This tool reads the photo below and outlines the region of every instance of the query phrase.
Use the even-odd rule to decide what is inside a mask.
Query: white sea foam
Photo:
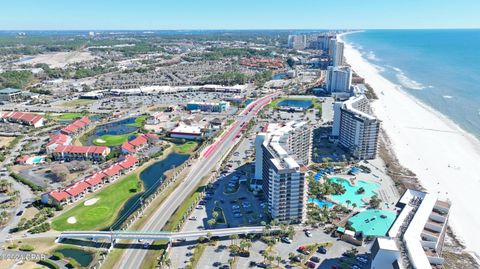
[[[416,90],[421,90],[426,88],[424,85],[414,80],[409,78],[400,70],[401,71],[397,72],[396,77],[401,85],[406,88]]]
[[[452,99],[453,97],[454,96],[446,95],[441,96],[446,99]]]

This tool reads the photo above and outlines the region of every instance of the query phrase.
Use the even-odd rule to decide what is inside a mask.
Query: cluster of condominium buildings
[[[306,167],[310,163],[312,133],[311,129],[307,122],[297,122],[293,121],[285,124],[270,124],[264,127],[263,131],[257,135],[255,142],[256,152],[255,175],[255,179],[262,181],[262,188],[267,198],[268,208],[272,218],[282,222],[300,222],[306,219],[306,205],[308,186],[308,181],[305,177]]]

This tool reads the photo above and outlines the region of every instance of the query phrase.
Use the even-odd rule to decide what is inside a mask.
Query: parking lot
[[[270,255],[281,257],[280,265],[284,268],[303,268],[299,264],[289,259],[289,253],[301,256],[303,264],[312,257],[317,257],[319,262],[314,262],[315,268],[330,269],[335,266],[339,266],[343,263],[349,265],[348,268],[355,268],[354,265],[361,269],[365,269],[370,268],[370,260],[368,252],[370,245],[365,245],[361,247],[357,247],[358,252],[357,257],[367,257],[366,260],[359,258],[348,258],[343,255],[345,251],[354,247],[350,244],[331,237],[330,235],[324,233],[322,229],[317,229],[313,230],[308,230],[312,233],[310,238],[302,231],[297,231],[291,243],[278,242],[270,250]],[[223,265],[229,265],[229,259],[235,258],[230,255],[229,247],[233,240],[225,239],[219,242],[214,246],[207,246],[198,264],[198,268],[217,268]],[[260,254],[268,248],[267,244],[259,240],[254,240],[250,249],[250,257],[236,257],[236,268],[242,268],[255,267],[252,262],[259,263],[264,263],[264,258]],[[329,243],[324,254],[320,253],[316,251],[308,255],[303,255],[298,251],[299,247],[315,244],[321,244],[324,243]],[[234,243],[238,245],[240,238]],[[277,261],[272,263],[276,265]]]

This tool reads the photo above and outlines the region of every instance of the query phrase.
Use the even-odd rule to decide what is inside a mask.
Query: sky
[[[104,0],[0,0],[0,30],[112,30],[116,29],[135,30],[224,29],[384,29],[431,28],[480,28],[480,1],[475,0],[304,0]]]

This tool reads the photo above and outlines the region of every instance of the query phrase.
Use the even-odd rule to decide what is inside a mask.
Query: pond
[[[85,250],[74,248],[62,248],[55,251],[63,254],[65,258],[71,258],[78,262],[82,267],[87,267],[92,263],[94,256],[92,252],[85,251]]]
[[[140,178],[143,184],[145,191],[134,196],[127,201],[125,205],[120,212],[119,216],[116,221],[114,225],[112,225],[111,229],[118,229],[121,225],[130,215],[133,212],[140,206],[142,200],[146,199],[150,195],[155,192],[163,180],[165,172],[179,166],[185,162],[190,156],[187,154],[170,153],[166,158],[160,161],[153,163],[140,173]]]
[[[277,74],[275,74],[272,78],[272,80],[282,80],[286,78],[287,76],[287,74],[281,73]]]
[[[276,105],[279,107],[292,107],[305,108],[303,109],[309,108],[312,104],[312,100],[308,99],[286,99],[284,100],[283,100]]]
[[[130,117],[132,118],[128,118],[118,121],[112,122],[98,126],[92,131],[85,141],[85,145],[93,145],[93,141],[99,137],[103,135],[121,135],[131,133],[137,131],[138,127],[130,125],[135,123],[135,117]]]

